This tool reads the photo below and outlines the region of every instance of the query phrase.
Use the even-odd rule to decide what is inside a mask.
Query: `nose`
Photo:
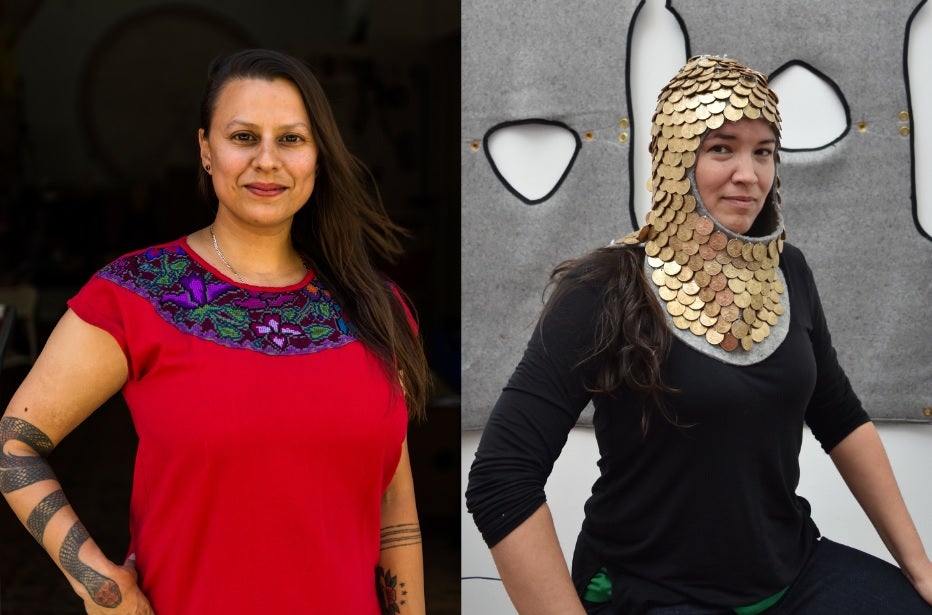
[[[273,139],[262,139],[258,146],[253,163],[256,168],[266,170],[279,168],[280,164],[279,152]]]
[[[752,154],[736,156],[732,178],[735,183],[748,184],[754,184],[758,182],[757,172],[754,159]]]

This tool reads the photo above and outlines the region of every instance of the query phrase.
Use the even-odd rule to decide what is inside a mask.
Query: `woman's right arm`
[[[592,379],[589,364],[579,365],[591,348],[600,298],[598,290],[590,285],[573,289],[548,306],[548,311],[535,330],[523,357],[496,404],[484,429],[469,476],[469,483],[466,494],[467,506],[492,553],[508,594],[519,613],[538,614],[584,613],[555,532],[544,489],[549,474],[581,412],[591,397],[585,384]]]
[[[88,614],[148,615],[154,612],[137,584],[135,570],[112,563],[95,544],[69,504],[47,459],[58,443],[103,403],[119,390],[127,379],[128,369],[123,351],[111,335],[85,322],[69,309],[55,328],[37,361],[13,397],[0,422],[0,489],[17,516],[65,574],[75,591],[84,602]]]

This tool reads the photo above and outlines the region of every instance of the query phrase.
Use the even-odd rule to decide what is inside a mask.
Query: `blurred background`
[[[411,425],[409,438],[424,539],[428,611],[435,614],[459,613],[460,171],[458,138],[460,105],[460,0],[263,0],[208,0],[175,2],[152,0],[0,0],[0,304],[14,307],[0,314],[0,348],[5,327],[10,337],[0,364],[0,409],[6,405],[72,295],[103,265],[127,251],[178,238],[210,222],[213,210],[196,195],[198,105],[208,65],[212,58],[240,48],[264,47],[282,50],[306,61],[323,84],[350,149],[372,169],[391,216],[412,232],[404,259],[384,269],[410,295],[417,310],[435,382],[427,423]],[[60,445],[51,458],[70,500],[90,532],[109,557],[122,560],[128,543],[127,516],[136,439],[123,399],[117,395]],[[3,503],[0,507],[0,610],[5,615],[84,613],[66,580]]]

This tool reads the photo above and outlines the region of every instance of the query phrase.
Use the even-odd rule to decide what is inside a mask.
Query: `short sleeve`
[[[80,290],[74,297],[67,301],[68,307],[82,320],[109,333],[117,342],[129,360],[129,349],[126,334],[126,324],[119,294],[123,292],[118,286],[111,282],[95,275]]]

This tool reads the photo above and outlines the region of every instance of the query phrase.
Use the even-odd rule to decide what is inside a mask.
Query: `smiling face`
[[[761,210],[774,182],[776,138],[773,128],[765,120],[744,118],[736,122],[727,122],[706,135],[700,147],[695,170],[696,188],[708,211],[726,228],[736,233],[747,234]]]
[[[233,79],[224,85],[216,101],[208,133],[201,129],[199,135],[202,165],[210,165],[211,180],[219,202],[218,215],[232,215],[244,224],[266,227],[285,224],[290,226],[293,216],[309,199],[313,191],[317,169],[317,148],[312,135],[310,121],[302,97],[295,85],[285,79]]]

